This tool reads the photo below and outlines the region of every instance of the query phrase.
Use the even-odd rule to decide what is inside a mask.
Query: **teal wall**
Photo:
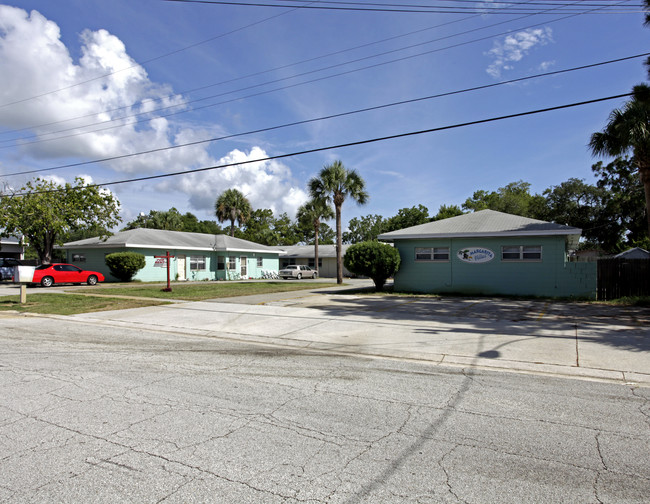
[[[262,270],[269,270],[278,271],[279,262],[278,254],[253,252],[229,252],[195,251],[168,249],[170,254],[176,257],[170,261],[170,278],[173,282],[177,279],[183,279],[191,281],[239,279],[241,275],[242,257],[246,263],[247,271],[246,278],[262,278]],[[105,262],[105,256],[111,253],[128,251],[123,249],[67,249],[66,253],[68,262],[84,269],[98,271],[106,276],[106,281],[118,281],[111,273]],[[145,282],[162,281],[167,281],[167,267],[155,267],[155,255],[164,255],[167,250],[143,249],[127,249],[131,252],[139,253],[145,256],[146,266],[135,275],[134,279]],[[226,258],[226,265],[228,256],[236,257],[236,267],[234,271],[218,270],[218,255]],[[205,269],[193,271],[191,267],[191,256],[205,256]],[[179,270],[179,256],[185,256],[185,265],[184,272]],[[78,262],[73,260],[76,254],[85,255],[85,262]],[[258,257],[262,257],[262,267],[257,266]]]
[[[395,240],[395,247],[399,250],[401,258],[400,270],[395,274],[395,290],[405,292],[450,293],[502,295],[522,295],[533,296],[595,298],[597,285],[596,263],[567,262],[565,236],[552,237],[527,237],[463,238],[430,240]],[[542,259],[530,261],[502,261],[500,247],[509,245],[542,246]],[[472,247],[481,247],[493,250],[495,258],[485,263],[465,263],[456,256],[459,250]],[[415,247],[449,247],[450,261],[415,261]]]

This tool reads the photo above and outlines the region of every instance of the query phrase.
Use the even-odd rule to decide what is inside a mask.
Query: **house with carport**
[[[305,265],[315,269],[315,250],[314,245],[296,245],[292,246],[275,246],[274,248],[280,251],[280,269],[292,264]],[[335,278],[337,275],[336,252],[336,245],[328,244],[318,246],[319,257],[318,271],[320,278]],[[350,272],[343,266],[343,276],[352,276]],[[342,245],[342,257],[344,256],[347,249],[350,245]]]
[[[139,253],[145,256],[146,266],[135,275],[134,280],[147,281],[165,281],[167,277],[166,260],[161,257],[168,253],[173,257],[170,261],[170,276],[172,280],[184,281],[248,279],[262,278],[265,271],[278,271],[280,252],[276,249],[245,240],[222,234],[215,235],[209,234],[138,228],[117,233],[106,238],[98,237],[65,243],[61,248],[65,251],[68,262],[81,268],[100,272],[105,275],[108,281],[118,281],[111,274],[105,263],[105,256],[111,253],[128,251]]]
[[[570,261],[570,254],[577,247],[581,232],[579,228],[488,210],[480,211],[381,234],[379,240],[393,243],[400,253],[401,265],[394,279],[394,290],[405,292],[440,293],[455,293],[469,295],[518,295],[529,296],[595,298],[597,289],[597,267],[595,263]]]

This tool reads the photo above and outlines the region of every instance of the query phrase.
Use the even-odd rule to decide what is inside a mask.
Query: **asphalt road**
[[[110,503],[114,502],[319,503],[442,503],[469,502],[546,503],[646,503],[650,494],[650,388],[600,382],[457,367],[278,347],[167,331],[100,325],[84,320],[0,315],[0,502],[33,502]]]

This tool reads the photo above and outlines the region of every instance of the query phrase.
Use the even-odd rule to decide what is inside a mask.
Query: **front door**
[[[240,259],[241,269],[240,274],[242,278],[246,278],[247,276],[247,257],[243,256]]]
[[[186,280],[186,256],[184,255],[178,255],[177,258],[177,270],[178,280]]]

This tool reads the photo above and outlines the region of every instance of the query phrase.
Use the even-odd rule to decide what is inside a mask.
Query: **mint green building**
[[[394,279],[395,290],[405,292],[540,296],[547,297],[574,297],[595,299],[597,288],[597,263],[569,261],[570,252],[576,249],[582,229],[488,210],[463,215],[382,234],[378,239],[394,243],[401,256],[401,266]]]
[[[167,270],[165,260],[159,257],[168,253],[174,257],[170,260],[170,279],[179,281],[188,280],[197,281],[208,280],[249,279],[262,278],[265,271],[278,271],[280,251],[263,245],[221,234],[217,235],[138,228],[131,230],[119,232],[105,239],[93,238],[65,243],[61,248],[66,251],[67,262],[78,266],[83,269],[98,271],[105,275],[107,281],[117,281],[105,264],[105,255],[116,252],[136,252],[145,256],[146,266],[135,275],[134,280],[147,281],[167,281]]]

